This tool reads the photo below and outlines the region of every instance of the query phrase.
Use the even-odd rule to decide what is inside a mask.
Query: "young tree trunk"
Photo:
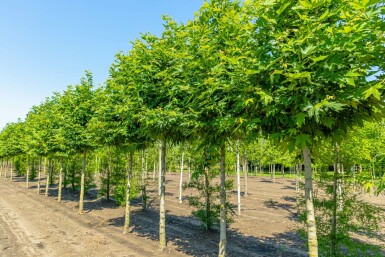
[[[13,170],[14,162],[14,158],[13,156],[11,163],[10,178],[11,183],[13,180]]]
[[[8,179],[7,178],[7,174],[9,167],[9,160],[7,157],[6,164],[4,175],[4,180]]]
[[[133,153],[131,150],[129,156],[127,156],[128,163],[127,176],[126,198],[125,214],[125,218],[124,229],[123,233],[126,234],[130,232],[130,197],[131,185],[131,181],[133,165]]]
[[[275,169],[276,165],[274,162],[272,165],[272,175],[273,183],[275,183],[276,182],[275,177]]]
[[[160,197],[161,194],[161,182],[162,166],[162,143],[160,143],[159,152],[159,167],[158,182],[158,191]]]
[[[83,200],[84,202],[85,180],[86,164],[86,160],[87,152],[85,149],[83,152],[83,161],[81,175],[80,195],[79,204],[79,213],[83,213],[84,204]]]
[[[66,191],[67,187],[67,182],[68,166],[68,159],[66,159],[66,161],[63,168],[64,168],[64,176],[63,183],[63,187]]]
[[[184,161],[184,152],[183,150],[182,155],[180,167],[180,174],[179,191],[179,203],[182,203],[182,197],[183,177]]]
[[[334,257],[336,252],[336,246],[337,240],[336,236],[337,218],[337,180],[338,174],[337,176],[338,170],[337,172],[338,160],[338,155],[337,153],[336,163],[335,161],[334,167],[333,186],[333,197],[332,216],[332,226],[330,236],[330,257]]]
[[[241,193],[240,176],[240,156],[238,148],[237,151],[236,155],[237,161],[236,165],[237,177],[237,203],[238,215],[242,214],[241,213]]]
[[[45,158],[44,163],[44,172],[46,176],[46,182],[45,193],[45,197],[48,197],[49,196],[49,192],[50,176],[49,172],[50,174],[51,159],[49,159],[48,164],[48,172],[46,166],[47,166],[46,163],[46,159],[48,158]]]
[[[219,250],[218,257],[225,257],[226,255],[226,251],[227,239],[226,234],[227,230],[226,217],[226,193],[225,182],[226,178],[225,169],[225,142],[221,147],[221,152],[220,173],[220,233]]]
[[[52,158],[51,164],[51,168],[50,166],[49,173],[48,173],[50,177],[49,183],[50,181],[49,185],[51,186],[53,184],[54,178],[55,162]]]
[[[30,166],[30,157],[31,156],[27,155],[27,163],[26,178],[26,188],[29,189],[29,182]]]
[[[147,207],[147,203],[146,186],[146,177],[145,160],[145,156],[144,151],[142,151],[141,162],[141,185],[142,203],[142,211],[146,211]]]
[[[244,181],[245,179],[244,192],[244,197],[247,197],[248,193],[248,164],[246,152],[245,151],[244,164],[244,174],[245,178]]]
[[[189,155],[188,162],[188,186],[190,184],[191,180],[191,162],[190,157]]]
[[[305,167],[305,195],[306,205],[307,223],[308,237],[309,257],[318,257],[318,243],[317,239],[316,226],[314,210],[312,191],[312,178],[311,159],[311,155],[309,147],[305,147],[303,150],[304,159]]]
[[[153,172],[152,177],[152,181],[155,181],[156,165],[156,161],[154,159]]]
[[[338,206],[338,210],[339,212],[343,211],[343,199],[342,195],[343,191],[342,186],[341,169],[341,164],[339,163],[337,163],[337,190]]]
[[[206,230],[212,229],[211,228],[211,221],[209,220],[210,210],[210,201],[209,184],[209,171],[208,167],[205,167],[204,178],[205,176],[205,189],[204,187],[205,193],[205,210],[206,220],[205,218],[206,226],[205,225]]]
[[[162,250],[166,248],[167,244],[166,237],[166,221],[165,200],[165,184],[166,162],[166,140],[163,138],[161,142],[161,169],[160,180],[161,184],[160,197],[160,212],[159,233],[159,241],[160,247]]]
[[[113,149],[109,148],[109,153],[108,162],[107,173],[106,190],[106,200],[109,201],[110,199],[110,177],[112,166],[112,150]]]
[[[62,194],[62,188],[63,172],[63,158],[62,156],[60,162],[59,177],[58,194],[58,200],[59,204],[61,202]]]
[[[41,180],[42,163],[42,158],[40,155],[39,162],[38,176],[37,185],[37,193],[40,194]]]

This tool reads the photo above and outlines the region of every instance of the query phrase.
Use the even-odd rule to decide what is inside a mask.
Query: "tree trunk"
[[[306,146],[303,150],[304,159],[305,167],[305,197],[306,203],[307,223],[308,237],[309,257],[318,257],[318,243],[317,239],[316,226],[314,210],[312,191],[312,177],[311,160],[311,156],[310,149]]]
[[[191,180],[191,162],[190,157],[189,155],[188,164],[188,186],[190,184]]]
[[[58,200],[59,204],[61,202],[62,194],[62,188],[63,172],[63,158],[62,156],[60,162],[59,177],[58,194]]]
[[[276,182],[275,177],[275,169],[276,165],[274,162],[272,165],[272,175],[273,183],[275,183]]]
[[[162,167],[162,143],[160,143],[159,152],[159,166],[158,183],[158,191],[160,197],[161,194],[161,185],[162,181],[161,183]]]
[[[338,160],[338,155],[337,153],[336,163],[335,161],[334,167],[333,186],[333,193],[332,220],[332,225],[330,237],[330,257],[334,257],[336,252],[336,245],[337,241],[336,237],[337,217],[337,176],[338,170],[337,172]]]
[[[26,188],[29,189],[29,182],[30,166],[30,157],[31,156],[27,155],[27,163],[26,178]]]
[[[110,177],[112,166],[112,150],[113,149],[109,148],[109,153],[108,162],[107,173],[106,190],[106,198],[108,202],[110,199]]]
[[[205,208],[206,220],[205,218],[206,226],[205,225],[206,230],[212,229],[211,228],[211,221],[209,220],[210,210],[210,201],[209,184],[209,171],[208,167],[205,167],[204,178],[205,176],[205,189],[204,187],[205,193]]]
[[[182,155],[180,167],[180,174],[179,191],[179,203],[182,203],[182,197],[183,177],[184,161],[184,152],[182,152]]]
[[[245,179],[244,177],[245,182],[244,189],[244,197],[247,197],[248,193],[248,164],[246,152],[245,151],[244,164],[244,173]]]
[[[11,162],[11,166],[10,179],[11,183],[13,180],[13,171],[14,161],[14,157],[13,157]]]
[[[342,195],[343,191],[342,186],[341,169],[341,164],[339,163],[337,163],[337,190],[338,206],[338,210],[339,212],[343,211],[343,199]]]
[[[38,176],[37,187],[37,193],[40,194],[41,179],[42,163],[42,158],[40,155],[39,164]]]
[[[240,175],[240,156],[238,148],[237,151],[236,155],[237,161],[236,165],[237,177],[237,203],[238,215],[242,214],[241,213],[241,192]]]
[[[86,160],[87,152],[85,149],[83,152],[83,162],[81,174],[81,180],[80,191],[79,208],[79,213],[83,213],[84,203],[83,204],[84,198],[85,184],[85,180],[86,164]]]
[[[144,151],[142,151],[141,162],[141,185],[142,203],[142,211],[146,211],[147,207],[147,203],[146,186],[146,177],[145,160],[145,156]]]
[[[161,183],[160,198],[160,212],[159,233],[159,241],[160,247],[162,250],[166,248],[167,244],[166,237],[166,221],[165,200],[165,184],[166,162],[166,140],[163,138],[161,142],[161,170],[160,179]]]
[[[66,191],[67,188],[67,182],[68,166],[68,158],[64,166],[64,173],[63,186]]]
[[[152,181],[155,181],[156,165],[156,161],[154,159],[153,172],[152,177]]]
[[[227,230],[226,217],[226,193],[225,182],[226,178],[225,169],[225,144],[224,142],[221,148],[221,153],[220,174],[220,235],[219,250],[218,257],[225,257],[226,255],[226,249],[227,241],[226,234]]]
[[[45,197],[48,197],[49,196],[49,192],[50,176],[49,172],[50,174],[51,159],[49,159],[48,164],[48,170],[47,172],[46,165],[46,159],[48,158],[45,158],[44,163],[44,172],[46,176],[46,182],[45,193]]]
[[[124,230],[123,233],[126,234],[130,232],[130,197],[131,185],[131,181],[133,165],[133,152],[131,151],[128,158],[128,156],[127,155],[127,159],[129,163],[128,165],[127,174],[127,178],[126,197],[125,216]]]
[[[8,179],[7,178],[7,174],[9,167],[9,160],[7,157],[6,164],[4,175],[4,180]]]

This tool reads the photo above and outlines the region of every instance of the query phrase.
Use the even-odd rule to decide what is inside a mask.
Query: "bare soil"
[[[24,178],[16,178],[14,182],[0,180],[0,256],[140,256],[217,256],[219,236],[219,232],[215,230],[203,232],[198,221],[190,215],[193,209],[188,206],[187,201],[179,204],[178,195],[179,174],[167,174],[166,199],[167,221],[166,231],[168,242],[168,250],[160,251],[158,245],[158,233],[159,221],[157,191],[157,182],[149,179],[149,209],[145,212],[141,211],[140,197],[133,200],[132,215],[132,234],[122,235],[122,227],[124,220],[124,208],[87,193],[84,205],[85,213],[81,215],[77,212],[78,202],[78,194],[69,190],[64,191],[62,204],[56,201],[57,190],[55,186],[50,187],[50,197],[45,197],[43,191],[37,195],[36,182],[31,182],[28,191],[25,187]],[[277,178],[276,183],[272,183],[268,178],[249,177],[248,196],[242,195],[242,212],[240,216],[235,216],[235,222],[228,227],[228,256],[264,256],[268,257],[291,256],[307,256],[303,241],[296,232],[299,226],[296,215],[294,180]],[[233,192],[229,200],[235,204],[237,192]],[[185,198],[194,191],[188,190],[183,192]]]

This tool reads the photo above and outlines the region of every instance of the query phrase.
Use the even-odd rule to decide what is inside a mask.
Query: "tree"
[[[86,76],[81,79],[80,84],[76,85],[75,87],[69,86],[60,98],[59,103],[60,101],[59,109],[63,116],[63,125],[62,130],[63,136],[67,142],[68,146],[77,153],[83,153],[83,161],[81,175],[81,177],[79,207],[79,212],[83,213],[83,204],[85,180],[87,152],[94,147],[94,142],[89,129],[89,124],[94,112],[94,96],[92,75],[90,72],[86,72]]]
[[[384,43],[384,20],[380,16],[384,9],[380,1],[306,1],[290,2],[284,1],[268,2],[257,0],[247,2],[249,13],[254,19],[252,36],[255,47],[250,57],[255,63],[255,84],[261,86],[265,94],[265,107],[261,111],[260,106],[256,106],[261,118],[262,129],[265,133],[274,135],[287,141],[292,149],[296,147],[302,149],[305,161],[306,184],[305,189],[307,205],[309,255],[318,257],[316,230],[312,196],[311,149],[316,143],[316,137],[321,139],[331,136],[336,139],[354,125],[362,125],[363,121],[381,117],[384,103],[382,98],[383,86],[383,75],[376,75],[377,72],[383,73]],[[367,81],[368,76],[374,76],[373,80]]]

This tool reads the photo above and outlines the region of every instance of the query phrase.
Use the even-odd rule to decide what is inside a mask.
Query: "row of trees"
[[[166,248],[165,211],[166,142],[177,144],[181,143],[197,146],[201,149],[202,160],[211,160],[204,163],[203,169],[209,170],[216,160],[219,164],[220,176],[220,229],[219,256],[226,256],[226,146],[228,141],[252,142],[261,135],[279,141],[292,151],[300,149],[304,159],[306,212],[309,256],[318,256],[317,232],[313,207],[311,153],[318,150],[317,145],[329,138],[338,143],[353,126],[362,126],[365,120],[381,119],[383,114],[384,62],[384,6],[382,1],[349,1],[345,0],[329,1],[273,1],[251,0],[243,2],[224,0],[212,0],[204,4],[193,20],[180,25],[168,17],[164,17],[164,31],[160,37],[144,34],[132,44],[132,49],[126,54],[118,53],[105,85],[94,90],[91,72],[87,74],[76,86],[71,86],[62,93],[56,93],[41,104],[32,108],[24,121],[6,127],[1,134],[1,156],[8,158],[22,154],[44,157],[52,156],[61,160],[74,155],[82,154],[79,211],[83,211],[83,202],[87,165],[87,156],[95,149],[112,147],[124,152],[128,161],[126,179],[126,216],[124,228],[125,233],[129,232],[130,194],[131,188],[134,152],[143,151],[157,143],[160,147],[160,220],[159,235],[161,248]],[[142,182],[142,193],[145,201],[145,184]],[[20,135],[16,137],[7,136],[13,133]]]

